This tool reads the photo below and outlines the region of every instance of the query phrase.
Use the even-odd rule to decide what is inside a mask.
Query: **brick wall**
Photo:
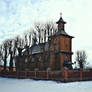
[[[91,69],[87,70],[80,70],[82,69],[78,70],[73,70],[63,69],[62,74],[63,78],[69,81],[73,81],[86,80],[92,80],[92,70]]]
[[[28,71],[14,72],[0,72],[0,76],[2,77],[15,78],[28,78],[35,79],[39,79],[44,80],[42,79],[49,80],[53,80],[66,82],[75,81],[88,80],[92,80],[92,70],[91,69],[87,70],[73,70],[63,69],[61,73],[61,71],[37,71],[39,70],[32,71]]]

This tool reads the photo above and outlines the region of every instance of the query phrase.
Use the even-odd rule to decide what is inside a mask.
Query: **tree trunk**
[[[10,60],[9,67],[9,71],[13,71],[13,60],[12,51],[10,54]]]
[[[7,59],[6,61],[7,57],[7,50],[5,50],[4,62],[4,71],[6,71]]]

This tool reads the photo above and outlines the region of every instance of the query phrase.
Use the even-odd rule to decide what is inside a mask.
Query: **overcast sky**
[[[0,43],[5,39],[16,36],[17,35],[22,34],[24,31],[25,30],[30,28],[34,23],[39,21],[43,23],[43,22],[48,21],[52,21],[56,22],[59,18],[60,16],[60,12],[62,12],[62,16],[63,18],[67,23],[65,28],[67,33],[75,37],[73,40],[73,52],[75,52],[77,50],[84,50],[87,52],[88,56],[88,61],[91,61],[92,63],[92,9],[92,1],[90,0],[0,0]]]

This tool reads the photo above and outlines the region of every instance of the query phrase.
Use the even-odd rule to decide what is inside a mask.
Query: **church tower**
[[[65,25],[66,23],[63,19],[61,15],[60,18],[56,23],[58,28],[58,30],[52,38],[51,42],[53,43],[54,47],[54,57],[55,55],[54,60],[52,66],[56,67],[56,70],[59,69],[57,70],[61,69],[59,70],[63,69],[64,65],[63,67],[64,63],[64,62],[68,61],[66,62],[72,62],[72,53],[73,55],[72,48],[72,40],[73,36],[68,35],[65,31]],[[72,68],[72,67],[73,66],[69,67]]]

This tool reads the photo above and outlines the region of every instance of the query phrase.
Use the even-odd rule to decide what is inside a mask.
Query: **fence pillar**
[[[37,74],[38,68],[36,68],[34,69],[35,73],[35,79],[37,79]]]
[[[49,71],[52,69],[48,68],[47,67],[46,78],[49,79]]]
[[[83,74],[83,70],[81,68],[80,70],[80,80],[82,80]]]
[[[68,79],[68,68],[64,68],[62,71],[62,75],[65,81],[65,83]]]

